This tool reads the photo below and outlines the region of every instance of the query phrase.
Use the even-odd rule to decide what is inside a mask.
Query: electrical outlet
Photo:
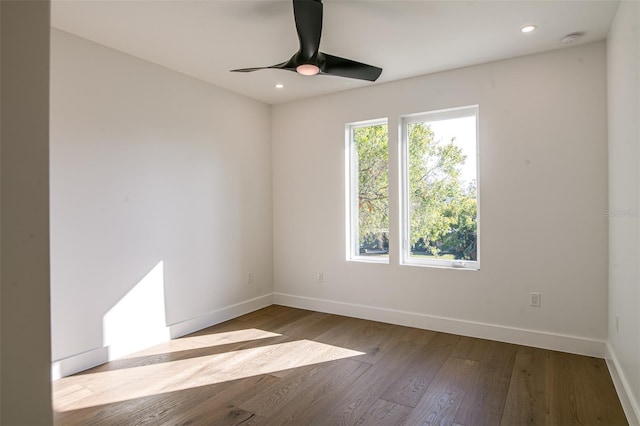
[[[316,282],[318,283],[322,283],[323,281],[323,272],[319,272],[317,273],[316,274]]]
[[[254,272],[248,272],[247,275],[247,283],[249,284],[253,283],[254,278],[253,273]]]
[[[538,292],[531,292],[530,295],[530,306],[535,307],[540,307],[541,305],[541,294]]]

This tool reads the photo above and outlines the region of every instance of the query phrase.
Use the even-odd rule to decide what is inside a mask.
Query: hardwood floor
[[[481,426],[489,425],[627,425],[604,360],[600,359],[296,309],[276,305],[54,382],[55,425],[435,425]]]

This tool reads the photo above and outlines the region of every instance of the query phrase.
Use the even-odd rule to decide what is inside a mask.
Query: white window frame
[[[400,264],[405,265],[450,268],[469,270],[480,270],[480,196],[479,143],[479,105],[471,105],[462,107],[412,114],[401,117],[400,131],[401,167],[400,173],[401,213],[400,228],[401,244]],[[477,204],[476,231],[476,240],[477,260],[473,261],[467,260],[425,259],[410,256],[410,245],[409,241],[410,229],[409,188],[408,147],[408,125],[412,123],[435,121],[467,117],[476,116],[476,183],[477,191],[476,200]]]
[[[345,175],[349,178],[345,179],[346,185],[345,189],[346,221],[346,252],[348,261],[355,261],[372,263],[389,264],[389,256],[364,256],[360,255],[358,247],[359,235],[358,197],[359,191],[358,185],[359,183],[357,153],[353,141],[353,129],[361,127],[365,127],[379,125],[387,125],[387,131],[389,131],[388,122],[388,118],[377,119],[347,123],[345,126]],[[388,173],[391,173],[391,171],[388,164]]]

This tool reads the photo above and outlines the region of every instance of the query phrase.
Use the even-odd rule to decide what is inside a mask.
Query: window
[[[386,120],[372,121],[348,124],[346,128],[347,154],[347,222],[347,258],[351,260],[357,260],[388,263],[389,243],[389,171],[388,128]]]
[[[472,106],[403,117],[401,130],[402,188],[402,263],[409,264],[479,269],[478,245],[477,124],[478,106]]]

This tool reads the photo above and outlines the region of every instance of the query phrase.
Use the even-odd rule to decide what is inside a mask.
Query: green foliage
[[[412,123],[408,128],[410,235],[410,242],[413,253],[423,252],[438,257],[444,254],[452,254],[455,259],[476,260],[476,219],[477,215],[476,190],[475,184],[463,189],[460,177],[461,169],[467,159],[460,148],[454,144],[455,139],[443,144],[435,139],[434,134],[426,123]]]
[[[412,123],[408,129],[408,144],[410,231],[410,243],[413,254],[460,259],[476,260],[477,194],[475,183],[464,189],[459,174],[467,158],[453,140],[445,143],[435,140],[434,134],[426,123]],[[361,250],[369,249],[388,250],[389,210],[388,141],[386,124],[354,128],[353,134],[358,161],[359,211],[359,233]]]
[[[359,217],[359,244],[362,250],[368,249],[375,250],[388,250],[389,208],[389,200],[388,191],[389,187],[388,170],[388,138],[387,125],[373,125],[375,126],[358,127],[353,129],[353,136],[359,166],[358,175],[359,203],[358,207]]]

